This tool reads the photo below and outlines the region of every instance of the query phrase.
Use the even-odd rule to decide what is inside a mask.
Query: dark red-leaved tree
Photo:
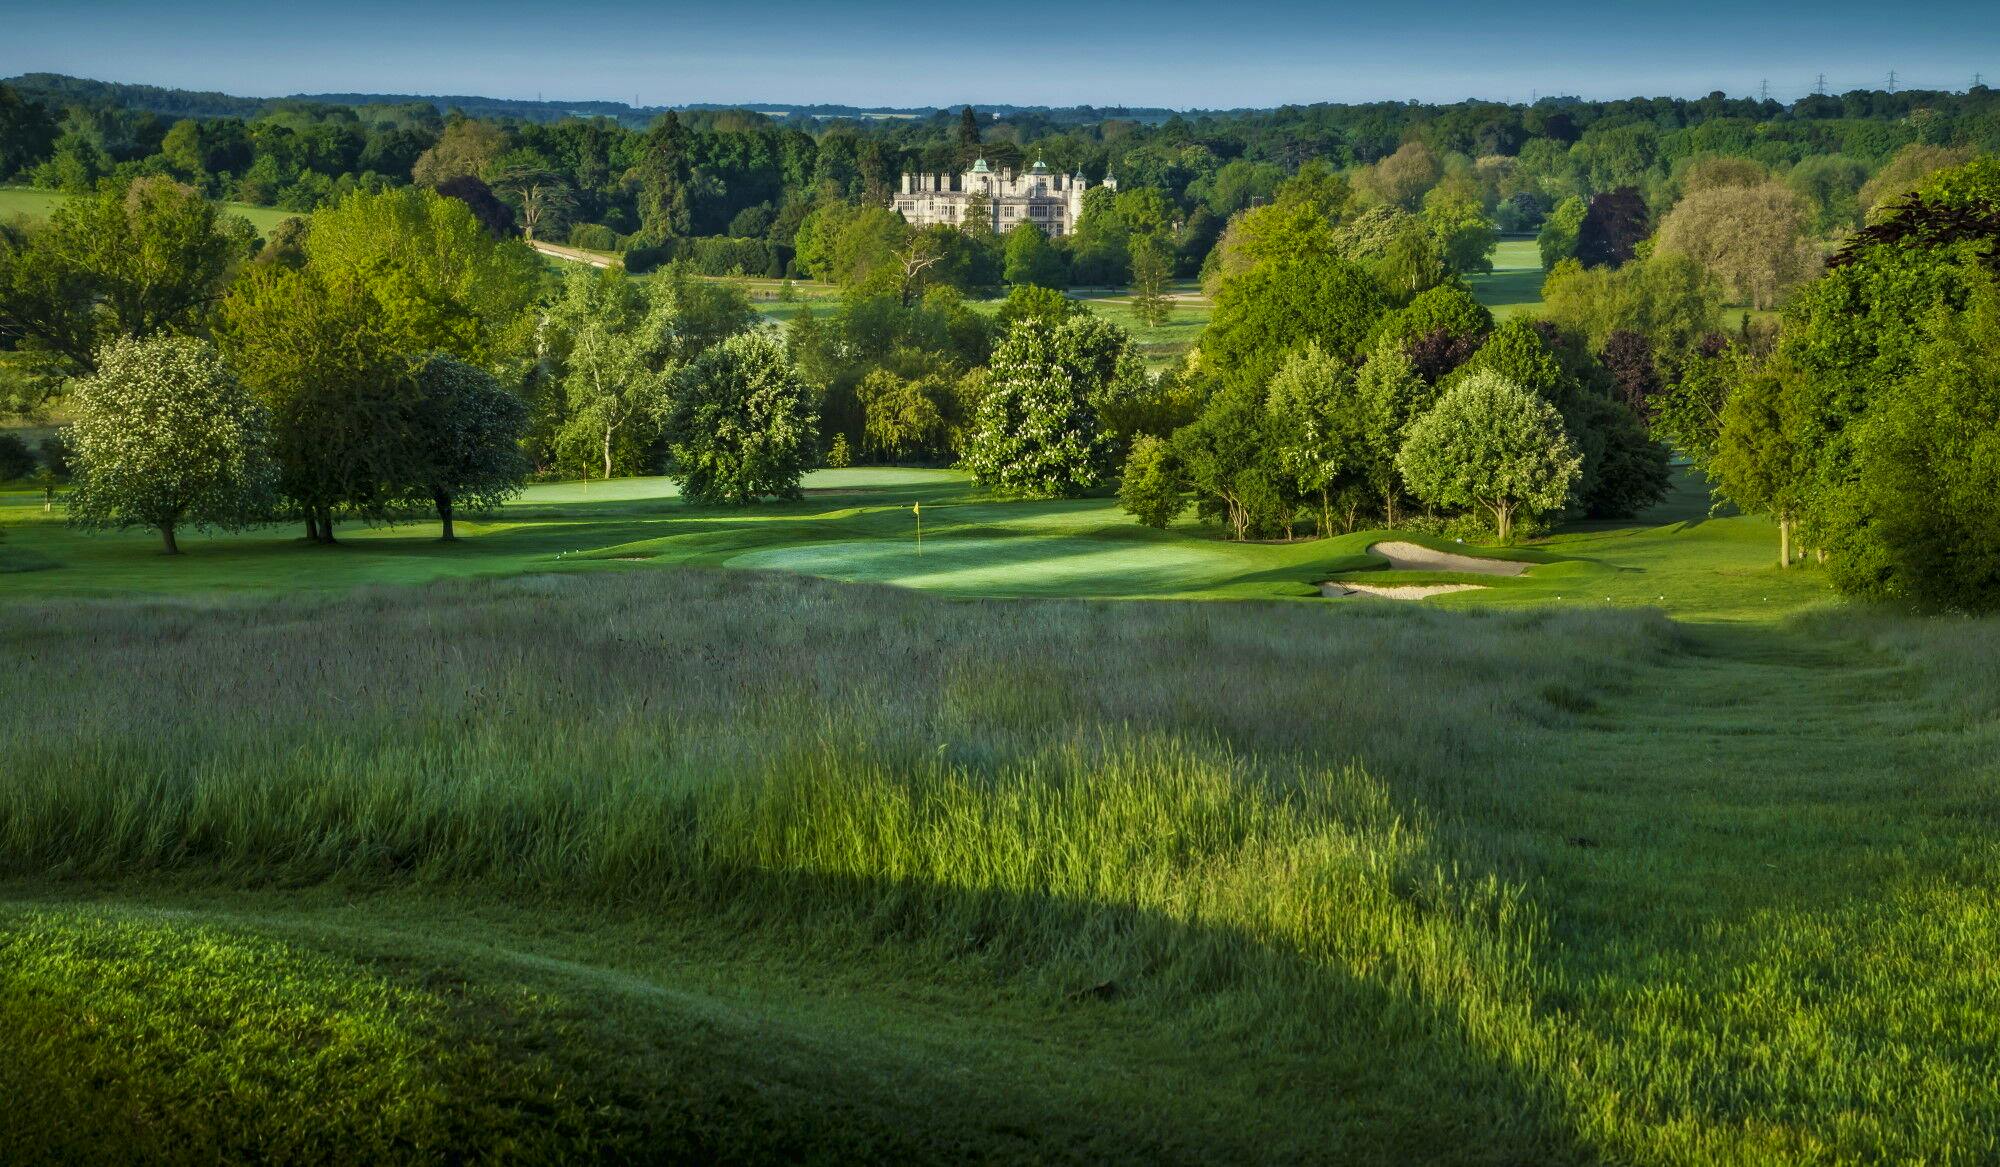
[[[1426,382],[1435,385],[1471,358],[1487,337],[1482,333],[1455,335],[1446,327],[1440,326],[1427,333],[1413,338],[1404,345],[1405,352],[1417,374]]]
[[[436,186],[437,193],[465,202],[487,233],[495,239],[509,239],[516,234],[513,210],[499,199],[485,182],[475,176],[466,175],[445,180]]]
[[[1663,387],[1650,342],[1641,332],[1618,328],[1609,333],[1598,358],[1614,381],[1619,397],[1639,416],[1651,420],[1655,397]]]
[[[1882,245],[1939,248],[1966,242],[1985,244],[1982,255],[1989,264],[2000,263],[2000,207],[1982,202],[1960,205],[1928,200],[1914,192],[1894,205],[1887,217],[1855,234],[1827,263],[1830,268],[1851,265],[1868,248]]]
[[[1644,200],[1635,188],[1626,187],[1594,196],[1578,229],[1575,254],[1584,267],[1618,266],[1633,259],[1638,244],[1651,233],[1650,215]]]

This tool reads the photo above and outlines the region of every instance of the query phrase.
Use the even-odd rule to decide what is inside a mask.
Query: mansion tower
[[[1091,186],[1081,173],[1070,175],[1052,174],[1039,159],[1028,171],[1018,174],[1007,168],[995,173],[982,157],[970,170],[957,175],[904,173],[894,205],[906,221],[918,227],[941,223],[962,226],[975,198],[983,195],[991,227],[997,233],[1004,233],[1020,222],[1032,223],[1050,237],[1071,234],[1082,214],[1084,193]],[[1107,177],[1103,185],[1115,191],[1116,180]]]

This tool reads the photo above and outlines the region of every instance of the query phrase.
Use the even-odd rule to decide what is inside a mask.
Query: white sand
[[[1529,566],[1525,563],[1470,556],[1438,551],[1408,542],[1393,541],[1373,544],[1367,550],[1386,559],[1394,570],[1423,571],[1441,571],[1512,576],[1523,574]]]
[[[1343,581],[1329,581],[1321,585],[1322,594],[1330,598],[1337,598],[1361,595],[1402,600],[1421,600],[1433,596],[1471,590],[1485,590],[1482,585],[1463,584],[1407,585],[1374,585]]]

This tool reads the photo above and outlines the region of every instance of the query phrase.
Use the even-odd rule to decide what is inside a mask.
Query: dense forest
[[[885,206],[902,170],[951,171],[982,155],[997,169],[1041,159],[1058,171],[1115,177],[1133,199],[1093,207],[1101,229],[1058,242],[1042,279],[1121,284],[1131,279],[1129,239],[1136,223],[1169,246],[1177,275],[1202,272],[1230,216],[1271,199],[1281,182],[1309,167],[1345,172],[1373,203],[1427,217],[1442,254],[1477,242],[1453,233],[1471,214],[1501,232],[1555,231],[1553,260],[1563,257],[1590,199],[1629,189],[1656,223],[1685,195],[1688,170],[1709,157],[1744,159],[1800,200],[1810,232],[1824,242],[1858,228],[1881,194],[1941,165],[2000,148],[2000,98],[1983,86],[1964,93],[1857,91],[1784,103],[1723,96],[1589,101],[1551,96],[1529,105],[1488,102],[1331,104],[1226,112],[971,107],[868,116],[850,108],[639,110],[613,102],[525,102],[360,95],[259,100],[31,73],[0,86],[0,180],[81,193],[104,179],[168,175],[217,198],[308,213],[354,190],[419,183],[465,199],[492,229],[603,250],[640,251],[635,265],[680,258],[711,274],[837,276],[832,243],[803,228],[816,210],[844,229],[854,210]],[[997,257],[966,272],[990,285],[1004,275]]]

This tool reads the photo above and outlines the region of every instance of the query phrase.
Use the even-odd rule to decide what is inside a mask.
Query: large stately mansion
[[[1091,184],[1079,173],[1067,176],[1051,173],[1039,159],[1028,171],[1018,174],[1007,168],[995,173],[982,158],[969,170],[957,175],[904,173],[895,207],[909,223],[920,227],[939,223],[963,225],[975,197],[983,195],[993,230],[1003,233],[1021,222],[1030,222],[1052,237],[1071,233],[1082,214],[1084,194]],[[1115,190],[1115,180],[1107,177],[1103,186]]]

